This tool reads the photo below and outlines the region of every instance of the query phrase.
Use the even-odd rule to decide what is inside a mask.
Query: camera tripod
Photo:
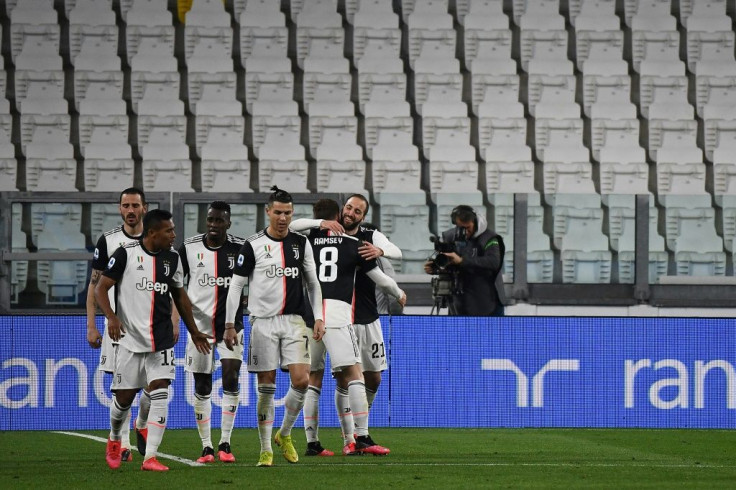
[[[453,278],[443,275],[439,275],[431,279],[433,304],[430,315],[440,315],[440,310],[443,308],[448,308],[447,314],[452,316],[457,315],[457,312],[452,292],[453,288]]]

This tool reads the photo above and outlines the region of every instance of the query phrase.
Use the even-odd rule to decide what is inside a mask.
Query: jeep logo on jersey
[[[148,278],[142,278],[140,283],[136,283],[136,289],[143,291],[152,291],[157,292],[163,294],[167,294],[169,290],[169,286],[165,283],[149,281]]]
[[[293,277],[295,278],[299,276],[299,271],[298,267],[287,267],[283,268],[272,265],[266,270],[266,276],[270,278],[281,277]]]
[[[235,256],[229,255],[227,256],[228,260],[228,265],[229,269],[234,269],[235,264],[234,257]]]
[[[231,281],[231,277],[213,277],[208,274],[204,274],[204,276],[197,281],[200,286],[207,286],[212,287],[216,286],[228,288]]]
[[[163,263],[164,269],[164,275],[167,276],[170,274],[170,264],[168,261],[164,261]]]

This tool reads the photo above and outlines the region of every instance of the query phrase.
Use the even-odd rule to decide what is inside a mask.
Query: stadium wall
[[[733,319],[721,318],[542,317],[458,318],[430,316],[383,317],[386,344],[384,348],[390,364],[371,414],[372,426],[413,427],[575,427],[736,428],[736,346]],[[96,371],[99,353],[89,348],[84,338],[85,320],[83,315],[58,316],[0,316],[0,330],[4,333],[0,348],[0,430],[65,430],[108,428],[109,376]],[[183,370],[184,339],[177,346],[177,379],[174,384],[168,427],[193,429],[192,380]],[[241,372],[241,404],[235,426],[255,428],[255,377]],[[334,381],[326,376],[321,403],[321,425],[338,426],[333,403]],[[289,382],[286,375],[278,374],[277,419],[281,419],[283,399]],[[217,369],[212,400],[219,406],[221,398],[221,383]],[[219,410],[214,409],[213,424],[219,427]]]

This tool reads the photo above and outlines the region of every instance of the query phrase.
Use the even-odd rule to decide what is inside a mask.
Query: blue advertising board
[[[733,319],[684,318],[578,318],[542,317],[458,318],[431,316],[401,316],[382,319],[389,365],[371,412],[371,426],[414,427],[579,427],[736,428],[736,351]],[[85,338],[85,317],[79,316],[0,316],[0,430],[66,430],[108,428],[109,376],[97,371],[99,352],[88,348]],[[193,428],[193,380],[183,367],[185,339],[177,344],[177,378],[173,385],[168,428]],[[235,427],[256,427],[256,377],[243,371],[240,378],[240,404]],[[324,381],[320,410],[321,426],[338,426],[333,400],[334,382],[328,374]],[[277,422],[282,417],[283,400],[289,385],[288,376],[279,372],[276,392]],[[214,374],[213,426],[218,427],[221,384],[219,370]]]

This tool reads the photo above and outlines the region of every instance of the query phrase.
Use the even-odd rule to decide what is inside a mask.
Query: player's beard
[[[347,231],[352,231],[359,227],[361,223],[360,221],[354,221],[350,223],[346,223],[344,219],[342,224],[343,228]]]

